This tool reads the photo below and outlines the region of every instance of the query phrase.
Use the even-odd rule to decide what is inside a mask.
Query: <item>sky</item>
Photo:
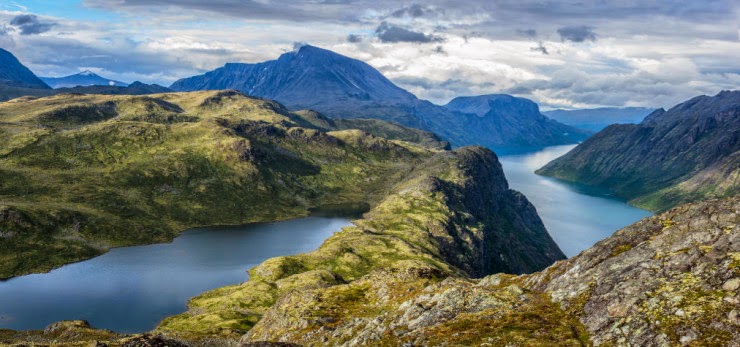
[[[740,86],[740,0],[667,1],[661,0],[581,1],[515,0],[427,1],[353,0],[56,0],[4,1],[0,2],[0,47],[12,52],[37,75],[55,77],[90,70],[108,78],[130,82],[137,80],[167,86],[178,79],[203,73],[231,62],[258,62],[275,59],[300,43],[307,43],[367,62],[400,86],[425,99],[442,105],[456,96],[505,93],[538,101],[542,109],[639,106],[646,107],[669,107],[697,95],[711,95]]]

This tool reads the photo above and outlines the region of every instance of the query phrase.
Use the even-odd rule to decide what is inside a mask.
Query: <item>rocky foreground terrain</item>
[[[215,291],[191,303],[191,315],[210,310],[224,312],[230,304],[234,313],[255,299],[254,293],[269,288],[289,287],[256,320],[255,326],[235,340],[236,330],[223,330],[199,336],[162,327],[153,335],[123,336],[91,329],[82,322],[56,323],[43,332],[0,332],[0,342],[37,341],[57,346],[108,345],[112,346],[215,345],[266,346],[561,346],[740,346],[740,197],[684,205],[626,227],[573,258],[558,262],[542,271],[527,275],[494,274],[477,279],[462,275],[451,267],[422,261],[406,260],[379,267],[353,279],[340,280],[336,273],[324,270],[297,270],[287,267],[290,257],[269,260],[251,271],[253,278],[243,285]],[[367,230],[358,235],[346,230],[306,257],[316,260],[341,239],[373,234]],[[216,324],[217,315],[205,321]]]

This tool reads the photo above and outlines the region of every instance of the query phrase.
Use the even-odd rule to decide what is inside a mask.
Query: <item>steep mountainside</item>
[[[587,132],[557,122],[541,114],[538,105],[530,100],[503,94],[493,94],[469,97],[457,97],[444,106],[451,110],[467,114],[472,114],[478,117],[470,117],[471,122],[464,127],[471,133],[476,133],[485,138],[488,133],[486,140],[492,143],[500,143],[516,147],[541,146],[574,143],[582,140],[587,136]]]
[[[53,93],[50,87],[43,82],[26,67],[18,61],[16,57],[9,52],[0,48],[0,102],[24,96],[47,96]]]
[[[478,280],[444,276],[425,265],[415,264],[418,268],[378,270],[351,283],[285,293],[243,339],[244,343],[263,341],[285,341],[307,346],[400,346],[404,345],[505,346],[579,346],[588,345],[625,346],[734,346],[740,343],[738,307],[740,303],[740,253],[739,198],[683,206],[662,215],[649,218],[623,229],[572,259],[557,263],[542,272],[526,276],[494,275]]]
[[[544,115],[559,122],[581,129],[597,132],[612,124],[635,124],[639,123],[649,114],[655,109],[636,107],[628,107],[624,108],[599,108],[591,109],[561,110],[561,109],[542,112]]]
[[[437,248],[409,247],[424,244],[433,237],[422,230],[435,220],[413,211],[414,195],[429,197],[429,190],[420,186],[383,202],[352,227],[330,238],[319,250],[303,255],[270,259],[250,271],[251,279],[244,284],[211,291],[193,299],[188,313],[165,320],[155,335],[125,337],[105,331],[93,330],[83,322],[64,322],[51,325],[43,332],[0,331],[0,342],[50,342],[73,346],[95,345],[95,341],[105,341],[111,346],[132,346],[131,341],[179,345],[175,338],[193,346],[233,345],[242,331],[239,346],[562,346],[740,346],[740,197],[683,205],[665,213],[645,219],[623,229],[570,260],[560,261],[540,272],[521,276],[495,274],[476,280],[462,275],[443,258],[432,256]],[[379,215],[389,207],[412,221],[402,230]],[[456,153],[466,157],[486,154],[467,149]],[[420,203],[427,206],[425,197]]]
[[[158,94],[149,96],[114,96],[66,94],[38,99],[20,99],[0,104],[0,278],[43,270],[99,254],[110,247],[170,240],[180,231],[193,226],[279,220],[308,214],[309,209],[323,205],[360,204],[373,206],[390,199],[393,193],[419,191],[418,200],[399,201],[391,207],[410,210],[407,220],[391,211],[375,212],[376,219],[393,226],[394,233],[403,233],[414,218],[428,225],[424,232],[434,236],[417,242],[409,238],[394,254],[403,258],[405,250],[415,255],[418,247],[437,251],[419,257],[438,263],[449,263],[455,272],[477,275],[498,271],[521,273],[538,270],[563,256],[545,230],[534,209],[520,193],[509,190],[495,154],[482,148],[468,148],[451,151],[435,149],[411,142],[381,138],[359,130],[341,130],[324,117],[312,112],[292,113],[276,102],[249,98],[236,91]],[[366,267],[384,261],[364,252]],[[392,125],[399,137],[414,132]],[[417,132],[422,143],[430,140]],[[359,265],[350,271],[365,271]]]
[[[49,89],[50,87],[41,80],[25,66],[19,62],[17,58],[12,53],[0,48],[0,85],[10,87],[14,87],[38,89]]]
[[[52,88],[71,88],[79,86],[115,86],[124,87],[128,86],[128,83],[113,80],[102,77],[88,70],[72,75],[61,77],[41,77],[41,79]]]
[[[607,188],[619,196],[630,200],[636,205],[660,211],[684,202],[716,197],[731,196],[740,193],[740,103],[740,91],[724,91],[713,97],[699,96],[676,106],[667,111],[660,109],[647,116],[639,125],[612,125],[587,140],[562,157],[553,161],[536,172],[540,174]]]
[[[179,91],[236,89],[250,95],[277,100],[292,109],[313,109],[333,118],[371,118],[384,120],[437,133],[454,145],[481,145],[493,148],[520,146],[541,146],[576,142],[585,137],[576,130],[551,121],[544,121],[538,112],[534,121],[525,109],[519,114],[521,122],[516,122],[518,117],[511,117],[506,121],[499,120],[496,112],[487,117],[455,112],[418,98],[394,84],[366,63],[340,55],[330,51],[307,45],[295,51],[283,54],[276,60],[255,64],[229,64],[207,73],[177,81],[169,88]],[[524,138],[520,136],[534,122],[538,123]],[[518,130],[513,134],[509,132],[513,126]],[[508,110],[511,115],[517,114],[517,110]]]

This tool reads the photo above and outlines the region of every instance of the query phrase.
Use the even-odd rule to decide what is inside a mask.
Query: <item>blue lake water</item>
[[[523,193],[536,208],[547,229],[552,237],[566,255],[571,257],[588,248],[600,240],[609,236],[619,229],[652,214],[648,211],[627,205],[623,200],[615,198],[605,191],[570,183],[547,177],[535,175],[534,171],[571,150],[575,145],[548,147],[533,153],[514,155],[502,155],[500,159],[510,187]]]
[[[249,277],[245,271],[271,257],[307,252],[316,249],[324,240],[343,227],[351,224],[348,218],[309,217],[286,221],[237,227],[202,228],[186,231],[171,243],[119,248],[114,249],[104,255],[82,262],[70,264],[45,274],[34,274],[11,279],[0,283],[0,328],[21,329],[42,329],[50,323],[62,320],[77,319],[88,320],[94,327],[114,330],[120,332],[140,332],[152,330],[162,318],[185,311],[188,299],[210,289],[243,282]]]
[[[248,278],[246,270],[271,257],[306,252],[315,249],[333,233],[350,224],[349,218],[321,217],[317,216],[286,221],[237,227],[200,228],[187,231],[170,243],[120,248],[93,259],[65,266],[45,274],[34,274],[0,282],[0,328],[21,329],[41,329],[51,322],[72,319],[86,319],[94,326],[122,332],[140,332],[152,330],[162,318],[185,311],[188,299],[210,289],[243,282]],[[566,152],[574,146],[557,146],[526,154],[500,156],[510,187],[524,193],[535,206],[551,235],[567,256],[572,256],[622,227],[651,214],[595,190],[535,175],[533,171]]]

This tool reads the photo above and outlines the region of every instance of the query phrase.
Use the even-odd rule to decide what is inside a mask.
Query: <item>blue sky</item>
[[[508,93],[533,99],[546,108],[579,108],[603,106],[667,107],[698,94],[714,94],[724,89],[737,89],[740,84],[740,2],[729,0],[684,1],[650,0],[596,1],[502,0],[474,0],[463,2],[447,0],[409,1],[373,0],[119,0],[4,1],[0,6],[0,47],[9,50],[40,76],[61,76],[89,69],[111,79],[169,85],[173,81],[222,66],[225,62],[257,62],[276,58],[302,41],[368,62],[396,83],[423,98],[442,104],[455,96],[494,93]]]

